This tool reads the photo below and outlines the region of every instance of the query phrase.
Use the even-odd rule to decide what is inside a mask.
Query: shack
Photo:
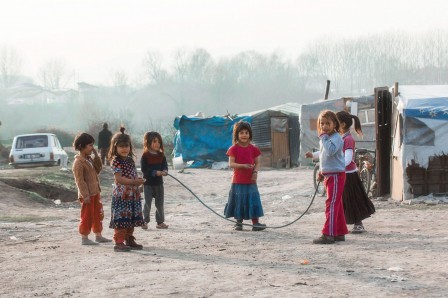
[[[300,125],[299,121],[300,107],[299,103],[287,103],[282,105],[276,106],[261,110],[242,114],[241,116],[246,116],[251,117],[252,121],[253,139],[253,143],[260,148],[262,153],[261,162],[263,167],[284,168],[296,167],[299,166],[300,145]]]
[[[372,96],[352,97],[346,97],[335,99],[321,100],[310,104],[302,105],[300,113],[300,152],[301,152],[299,160],[301,165],[307,165],[312,161],[304,157],[305,152],[320,148],[319,147],[319,140],[317,130],[317,119],[320,111],[328,109],[337,112],[343,110],[345,110],[359,117],[362,127],[363,133],[363,137],[358,137],[355,132],[353,135],[358,148],[375,149],[375,99],[373,95]]]
[[[448,188],[448,85],[435,85],[417,86],[400,86],[394,93],[392,105],[392,118],[391,133],[392,137],[391,160],[391,197],[397,200],[405,200],[430,194],[447,194]]]

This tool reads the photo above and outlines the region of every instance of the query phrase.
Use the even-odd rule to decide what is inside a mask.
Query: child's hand
[[[255,166],[252,164],[242,164],[242,168],[247,169],[251,169]]]
[[[146,180],[143,178],[139,177],[135,179],[134,179],[133,183],[138,186],[143,184]]]
[[[89,204],[91,200],[90,201],[90,197],[86,197],[88,198],[79,198],[80,202],[82,203]]]
[[[325,181],[324,180],[324,175],[320,172],[319,171],[318,176],[316,180],[319,182]]]
[[[258,172],[256,171],[255,170],[252,174],[251,180],[254,181],[256,181],[258,177]]]
[[[167,170],[163,170],[162,172],[162,176],[167,176],[168,175],[168,171]]]
[[[306,158],[313,158],[313,153],[311,152],[306,152],[305,155]]]

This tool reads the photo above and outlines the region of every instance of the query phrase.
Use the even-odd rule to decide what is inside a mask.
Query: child
[[[259,223],[259,217],[264,215],[259,193],[256,182],[260,165],[260,158],[261,152],[257,147],[251,144],[252,136],[252,130],[250,124],[246,122],[240,121],[234,125],[233,138],[233,145],[228,149],[227,154],[229,157],[229,167],[233,169],[233,173],[232,184],[227,203],[224,212],[226,218],[233,217],[239,222],[233,228],[238,231],[243,231],[243,219],[247,220],[252,219],[252,231],[260,231],[265,229],[267,225]]]
[[[355,129],[358,135],[363,135],[359,118],[345,111],[341,111],[336,114],[340,124],[339,132],[342,136],[344,143],[343,151],[345,155],[346,179],[343,195],[343,201],[345,218],[347,224],[355,224],[351,232],[352,234],[363,233],[365,230],[361,220],[369,217],[375,212],[375,207],[368,197],[360,179],[354,156],[355,142],[351,133],[349,131],[354,119]]]
[[[144,152],[141,159],[141,170],[146,180],[144,184],[144,193],[145,203],[143,211],[144,221],[143,229],[149,229],[147,224],[150,220],[150,214],[152,199],[155,198],[156,215],[155,215],[157,224],[155,228],[162,229],[167,229],[169,226],[164,223],[165,219],[164,214],[164,195],[163,176],[168,175],[168,167],[164,151],[162,138],[160,134],[156,132],[145,132],[143,143],[144,145]]]
[[[144,183],[144,179],[138,177],[133,157],[134,156],[130,136],[124,133],[125,128],[121,127],[119,132],[114,135],[112,139],[109,154],[109,160],[111,160],[111,167],[113,171],[115,181],[112,194],[111,221],[110,227],[114,229],[114,240],[116,244],[113,251],[120,252],[124,252],[132,249],[137,250],[141,250],[143,246],[136,243],[133,235],[134,227],[143,225],[142,209],[140,199],[140,193],[139,186]]]
[[[104,238],[101,234],[103,229],[102,222],[104,217],[104,213],[100,195],[100,187],[98,175],[102,168],[101,160],[93,146],[94,142],[94,138],[90,135],[86,133],[80,133],[75,137],[73,145],[75,150],[80,152],[76,156],[72,167],[74,178],[78,191],[78,198],[81,204],[81,212],[79,228],[79,232],[82,238],[82,245],[95,245],[104,242],[111,242],[112,240]],[[96,236],[94,242],[87,238],[91,230]],[[92,151],[94,155],[93,161],[91,157]]]
[[[308,152],[304,155],[309,158],[319,158],[320,162],[320,166],[319,181],[324,181],[327,195],[325,212],[326,218],[321,237],[313,240],[313,244],[332,244],[336,241],[345,241],[345,236],[348,232],[345,220],[342,200],[342,196],[345,180],[345,172],[344,155],[342,151],[343,147],[343,142],[341,137],[337,132],[339,129],[339,123],[334,112],[327,110],[323,110],[319,115],[317,122],[317,128],[320,140],[320,151],[314,153]]]

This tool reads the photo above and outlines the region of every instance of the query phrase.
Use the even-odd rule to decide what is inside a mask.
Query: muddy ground
[[[245,296],[274,297],[446,297],[448,292],[448,261],[447,205],[406,205],[388,200],[375,200],[376,214],[364,222],[368,232],[360,235],[347,235],[346,241],[331,245],[314,245],[311,240],[319,235],[324,219],[324,198],[317,197],[307,214],[294,224],[284,228],[253,232],[247,226],[243,232],[232,231],[232,224],[213,214],[172,178],[165,178],[167,230],[156,230],[153,215],[149,230],[136,229],[135,236],[144,247],[142,251],[127,253],[114,253],[112,244],[82,246],[77,230],[79,211],[72,174],[55,168],[42,168],[13,170],[5,166],[0,172],[0,263],[1,297],[235,297]],[[305,168],[285,170],[265,170],[260,172],[258,184],[265,212],[262,222],[274,226],[284,225],[299,217],[310,203],[312,192],[312,170]],[[171,172],[213,209],[222,214],[230,185],[231,172],[227,170],[187,169],[183,173]],[[110,198],[112,174],[108,168],[101,173],[103,201],[106,215],[104,236],[111,238],[113,231],[106,226],[110,213]]]

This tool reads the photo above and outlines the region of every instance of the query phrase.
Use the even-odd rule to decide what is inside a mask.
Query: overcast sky
[[[65,60],[68,68],[76,70],[78,80],[94,83],[106,83],[113,70],[124,70],[130,74],[139,71],[144,54],[148,50],[160,51],[169,60],[176,49],[183,48],[187,49],[204,48],[216,57],[233,55],[241,51],[254,50],[264,53],[279,52],[295,58],[306,45],[327,36],[334,38],[348,38],[391,31],[421,32],[437,28],[448,28],[448,0],[415,1],[411,0],[384,0],[368,1],[350,0],[306,1],[296,0],[137,0],[0,0],[0,44],[14,48],[23,59],[23,73],[34,76],[45,61],[56,58]]]

